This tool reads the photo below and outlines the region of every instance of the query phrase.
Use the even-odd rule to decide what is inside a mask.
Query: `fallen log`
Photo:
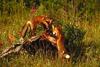
[[[16,45],[12,45],[12,46],[7,48],[0,54],[0,58],[2,58],[12,53],[17,53],[21,50],[23,45],[21,44],[14,44]]]
[[[20,51],[23,47],[24,45],[32,42],[35,41],[41,37],[39,36],[36,36],[32,37],[27,40],[26,40],[22,43],[18,43],[6,48],[0,55],[0,58],[2,58],[12,53],[16,53],[20,52]]]

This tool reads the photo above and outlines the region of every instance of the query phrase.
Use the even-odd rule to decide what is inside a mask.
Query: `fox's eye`
[[[53,36],[54,35],[57,33],[53,32]]]
[[[56,32],[53,32],[53,35],[57,36]]]

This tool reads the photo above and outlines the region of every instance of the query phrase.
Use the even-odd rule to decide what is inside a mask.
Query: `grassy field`
[[[65,4],[66,0],[61,0],[63,1],[58,0],[56,4],[56,0],[52,1],[48,0],[49,1],[44,1],[42,0],[40,4],[37,9],[37,11],[33,14],[30,13],[30,8],[26,7],[24,4],[23,0],[20,1],[22,2],[16,3],[16,0],[9,2],[6,5],[6,0],[2,1],[4,2],[0,1],[0,5],[3,3],[3,9],[4,10],[0,11],[0,41],[4,42],[2,46],[0,46],[0,53],[6,48],[12,45],[8,42],[8,35],[9,33],[14,35],[16,38],[14,42],[15,43],[17,43],[20,37],[19,37],[18,33],[26,21],[30,19],[35,16],[42,15],[46,14],[47,15],[54,20],[54,24],[62,24],[63,28],[63,30],[62,31],[65,37],[68,41],[70,43],[66,44],[69,45],[69,51],[72,57],[71,56],[71,60],[69,63],[63,62],[58,58],[52,59],[52,57],[46,56],[41,53],[42,52],[37,52],[34,56],[24,51],[17,55],[12,55],[6,58],[0,59],[0,67],[100,67],[100,11],[99,7],[96,7],[98,4],[97,2],[96,5],[94,4],[92,0],[88,0],[85,2],[78,0],[77,1],[73,7],[73,3],[68,0],[67,5]],[[80,3],[86,3],[87,5],[86,7],[82,6],[80,6],[80,10],[77,12],[74,11]],[[32,1],[33,0],[30,0],[30,5]],[[6,12],[10,10],[10,13]],[[12,9],[7,9],[7,8],[11,8]],[[0,7],[1,10],[1,6],[0,6]],[[93,6],[93,11],[92,9]],[[85,12],[83,11],[86,10]],[[95,8],[94,6],[95,5]],[[65,8],[66,7],[68,8]]]

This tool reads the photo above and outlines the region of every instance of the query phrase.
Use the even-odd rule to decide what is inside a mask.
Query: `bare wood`
[[[29,39],[24,41],[22,45],[21,43],[15,44],[7,48],[0,54],[0,58],[2,58],[12,53],[16,53],[20,52],[20,50],[24,47],[22,46],[26,44],[26,43],[35,41],[41,37],[39,36],[35,36],[30,38]]]

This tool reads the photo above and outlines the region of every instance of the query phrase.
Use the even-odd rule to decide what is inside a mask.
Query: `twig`
[[[41,37],[39,36],[34,36],[29,39],[24,41],[23,44],[19,44],[21,43],[10,46],[12,47],[7,48],[0,54],[0,58],[2,58],[12,53],[16,53],[20,52],[20,50],[24,47],[22,46],[28,43],[32,43],[31,42],[35,41]]]

